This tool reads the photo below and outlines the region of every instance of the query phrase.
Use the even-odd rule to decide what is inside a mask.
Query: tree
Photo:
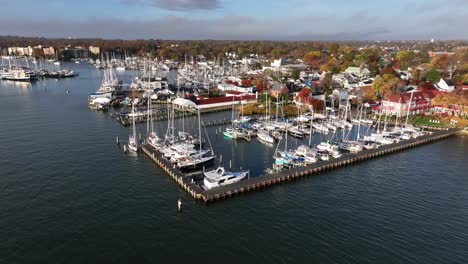
[[[397,74],[395,70],[391,67],[387,67],[383,68],[380,72],[380,76],[389,75],[397,76]]]
[[[333,82],[332,77],[330,73],[326,73],[324,77],[321,82],[321,86],[326,95],[328,95],[332,93],[332,86]]]
[[[463,83],[468,83],[468,73],[466,74],[464,74],[463,77]]]
[[[400,85],[400,79],[397,77],[390,74],[385,74],[382,76],[380,76],[375,79],[372,85],[374,92],[378,95],[383,98],[387,98],[391,95],[396,93],[397,89]]]
[[[303,88],[300,92],[297,93],[296,100],[303,103],[309,103],[310,99],[310,89],[309,87],[305,87],[307,88]]]
[[[396,54],[396,59],[400,64],[400,69],[403,70],[407,70],[408,68],[409,67],[413,65],[413,62],[415,58],[416,57],[414,52],[410,51],[401,51]]]
[[[372,88],[372,87],[370,88],[361,88],[362,90],[362,101],[365,102],[375,101],[377,98],[376,94]]]
[[[300,77],[300,71],[298,69],[294,69],[291,74],[291,78],[295,80],[299,79]]]
[[[264,82],[263,80],[257,84],[256,89],[259,92],[263,92],[267,90],[268,89],[267,82]]]
[[[457,70],[458,58],[456,55],[450,55],[442,54],[444,55],[434,57],[431,61],[430,64],[433,69],[436,69],[444,72],[448,74],[449,78],[452,79],[455,72]]]
[[[314,69],[319,69],[322,63],[323,63],[322,54],[320,51],[311,51],[304,56],[304,62]]]
[[[435,69],[431,69],[426,75],[426,79],[432,83],[436,83],[440,81],[441,77],[441,76],[440,72]]]

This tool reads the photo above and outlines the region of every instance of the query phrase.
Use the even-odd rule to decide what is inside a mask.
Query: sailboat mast
[[[362,111],[364,106],[361,104],[361,107],[359,117],[358,129],[357,134],[357,139],[359,142],[360,134],[361,121],[362,115]]]
[[[387,102],[385,109],[385,114],[384,123],[384,127],[383,131],[387,131],[386,127],[387,129],[387,112],[388,104]]]
[[[395,130],[398,126],[398,122],[399,116],[398,117],[395,113]],[[398,105],[400,106],[401,104],[401,98],[400,96]]]
[[[149,136],[150,132],[150,121],[151,117],[150,113],[151,109],[150,103],[151,105],[151,96],[149,88],[148,90],[148,96],[147,101],[148,99],[147,106],[147,136]]]
[[[136,118],[135,113],[135,101],[134,90],[133,88],[132,95],[132,112],[133,116],[132,120],[133,132],[133,137],[136,143],[136,135],[135,118]]]
[[[311,147],[312,137],[312,133],[313,125],[312,127],[313,121],[313,106],[311,106],[311,120],[310,124],[309,139],[309,147]]]
[[[410,100],[408,104],[407,113],[406,117],[405,128],[408,124],[408,121],[410,109],[411,108],[412,100],[414,92],[411,92]]]
[[[198,107],[198,120],[199,136],[199,149],[200,153],[199,154],[201,159],[202,153],[202,146],[201,129],[201,119],[200,110]]]

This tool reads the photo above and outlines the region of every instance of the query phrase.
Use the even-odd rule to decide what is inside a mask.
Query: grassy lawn
[[[411,123],[413,123],[415,125],[420,125],[438,127],[448,127],[442,122],[444,121],[434,117],[420,116],[414,116],[412,117],[411,118]],[[440,123],[433,123],[429,121],[432,120],[440,120]]]

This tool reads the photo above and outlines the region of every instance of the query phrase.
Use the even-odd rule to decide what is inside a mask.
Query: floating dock
[[[203,189],[192,181],[192,178],[181,172],[168,160],[161,156],[158,151],[146,144],[142,146],[143,152],[161,168],[190,195],[195,199],[205,202],[211,202],[231,197],[239,194],[262,189],[275,185],[287,182],[306,176],[332,170],[336,168],[353,164],[359,162],[393,153],[453,136],[460,133],[460,129],[449,129],[444,131],[436,131],[431,134],[389,145],[383,146],[377,149],[369,150],[364,150],[355,154],[346,154],[337,159],[332,159],[328,161],[320,161],[307,166],[302,166],[270,174],[250,178],[250,179],[208,190]]]

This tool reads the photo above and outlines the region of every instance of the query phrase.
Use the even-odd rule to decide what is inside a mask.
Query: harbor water
[[[31,83],[0,81],[0,207],[0,263],[148,263],[190,260],[208,261],[213,257],[239,258],[246,262],[286,263],[304,261],[311,263],[465,263],[468,258],[468,137],[455,137],[310,177],[255,193],[250,193],[212,204],[205,204],[193,200],[143,154],[131,155],[114,142],[117,136],[125,142],[131,129],[122,126],[107,113],[88,110],[87,96],[96,90],[101,81],[102,72],[87,64],[66,64],[62,66],[76,69],[80,75],[70,79],[48,79]],[[218,158],[222,155],[226,168],[231,162],[232,170],[249,169],[253,177],[264,174],[264,169],[271,166],[276,145],[264,145],[254,138],[251,143],[223,138],[218,127],[210,127],[206,130]],[[201,116],[203,120],[230,118],[230,111]],[[117,74],[128,84],[135,72],[128,71]],[[197,131],[194,118],[188,118],[186,130]],[[167,130],[167,122],[156,122],[160,136]],[[138,124],[138,133],[145,134],[146,124]],[[288,144],[292,147],[302,143],[291,138]],[[179,197],[182,201],[182,212],[176,210]],[[313,140],[317,142],[324,138],[316,135]],[[181,128],[181,120],[177,119],[175,124]]]

